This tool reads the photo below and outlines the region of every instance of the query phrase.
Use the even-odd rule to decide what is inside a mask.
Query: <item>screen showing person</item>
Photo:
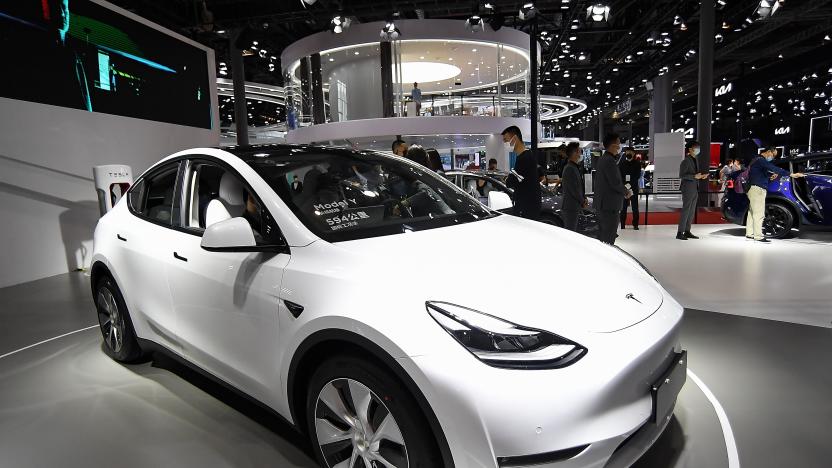
[[[125,16],[89,0],[20,0],[0,2],[0,48],[6,67],[0,77],[0,97],[208,129],[213,125],[206,51]]]

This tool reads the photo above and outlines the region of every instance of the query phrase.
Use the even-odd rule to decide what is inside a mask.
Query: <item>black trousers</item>
[[[579,213],[577,210],[565,209],[561,209],[561,217],[563,221],[564,228],[573,231],[577,231],[578,217]]]
[[[596,213],[599,229],[598,239],[602,242],[609,244],[614,245],[617,234],[619,215],[619,210],[598,210]]]
[[[620,216],[620,224],[623,230],[624,226],[625,228],[627,214],[628,210],[628,206],[632,205],[633,217],[632,225],[638,228],[639,224],[639,211],[638,198],[635,193],[629,199],[625,199],[623,203],[622,210]]]
[[[698,188],[695,183],[691,183],[684,181],[681,186],[683,206],[680,216],[680,220],[678,226],[678,232],[683,233],[690,232],[691,226],[696,214],[698,199]]]

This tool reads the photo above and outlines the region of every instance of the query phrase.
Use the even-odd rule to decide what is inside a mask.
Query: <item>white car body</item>
[[[93,276],[105,266],[123,294],[137,337],[160,346],[273,409],[291,423],[299,421],[293,403],[304,396],[295,391],[299,356],[320,340],[344,337],[359,345],[370,343],[406,382],[425,404],[444,455],[457,468],[516,466],[500,457],[523,457],[586,446],[566,460],[538,466],[565,467],[625,466],[636,460],[659,437],[667,422],[649,423],[652,409],[651,384],[660,377],[677,351],[683,309],[638,263],[615,248],[559,228],[506,215],[460,225],[333,243],[322,240],[307,228],[251,166],[226,150],[203,148],[176,153],[157,164],[197,155],[217,159],[238,173],[257,194],[276,221],[288,245],[287,252],[211,252],[201,248],[199,236],[150,222],[131,213],[126,196],[98,222],[94,237]],[[587,347],[587,354],[568,367],[545,370],[509,369],[487,366],[461,345],[426,312],[426,301],[442,301],[471,308],[521,325],[554,333]],[[555,247],[565,275],[553,276],[539,254]],[[473,250],[449,254],[444,248],[469,244],[474,240],[484,243],[475,250],[489,249],[487,257]],[[303,305],[304,311],[296,319],[284,301]],[[621,443],[641,428],[641,432],[616,452]],[[475,287],[474,274],[486,287]]]

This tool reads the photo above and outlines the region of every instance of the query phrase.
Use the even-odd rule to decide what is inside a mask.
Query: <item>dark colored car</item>
[[[773,238],[784,238],[793,231],[809,227],[832,229],[832,152],[823,152],[775,161],[775,164],[794,173],[801,172],[806,174],[806,178],[779,177],[769,182],[766,204],[766,217],[763,224],[763,231],[766,236]],[[743,226],[747,220],[748,200],[746,195],[736,193],[732,190],[725,193],[722,210],[725,219]]]
[[[488,193],[494,190],[506,193],[514,200],[513,190],[507,187],[505,182],[508,174],[503,172],[495,171],[482,172],[464,171],[450,171],[444,174],[451,181],[479,200],[484,204],[488,205]],[[542,197],[542,211],[540,221],[557,226],[562,227],[563,223],[560,211],[562,200],[561,195],[544,189]],[[578,218],[578,232],[592,237],[597,236],[598,226],[595,211],[585,208]]]

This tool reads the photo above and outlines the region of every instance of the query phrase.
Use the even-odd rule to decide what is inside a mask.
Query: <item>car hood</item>
[[[634,260],[616,248],[560,228],[503,214],[495,218],[448,227],[334,244],[351,258],[362,276],[384,288],[393,288],[406,302],[443,301],[475,309],[527,327],[543,329],[569,337],[575,337],[589,333],[608,333],[618,331],[645,320],[661,306],[664,298],[662,287]]]

